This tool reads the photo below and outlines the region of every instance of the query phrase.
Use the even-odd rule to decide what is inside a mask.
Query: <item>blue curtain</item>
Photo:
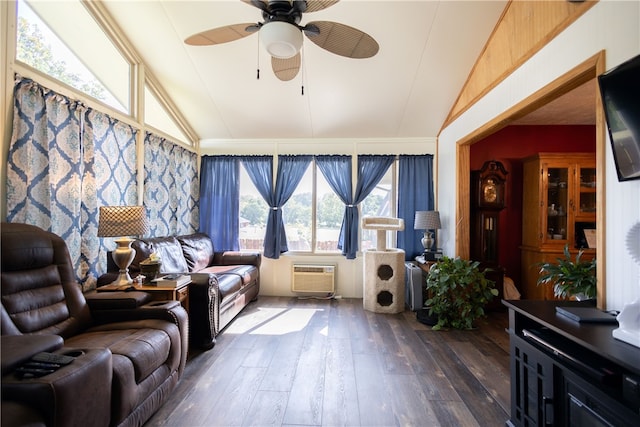
[[[283,218],[282,209],[295,190],[312,160],[312,156],[308,155],[282,155],[278,157],[278,167],[276,179],[275,191],[268,202],[271,208],[268,215],[264,247],[264,256],[268,258],[277,259],[279,258],[280,253],[287,252],[288,248]]]
[[[342,223],[338,243],[338,249],[342,249],[342,254],[346,255],[347,259],[355,259],[355,252],[351,247],[347,248],[345,243],[349,240],[349,246],[351,246],[351,240],[344,237],[352,235],[351,228],[351,220],[346,220],[355,217],[357,222],[357,205],[354,205],[352,187],[352,165],[351,156],[341,155],[321,155],[315,157],[317,166],[335,193],[345,205],[345,212]],[[357,247],[357,223],[356,225],[356,249]]]
[[[415,210],[434,210],[433,175],[433,155],[400,155],[399,163],[398,217],[404,218],[405,230],[398,233],[398,248],[405,250],[405,260],[411,260],[425,251],[421,244],[422,230],[414,230],[414,224]]]
[[[208,234],[211,238],[216,251],[223,251],[228,250],[235,251],[239,250],[239,162],[236,156],[203,156],[201,164],[200,197],[200,231]]]
[[[242,156],[240,159],[249,177],[264,200],[269,206],[273,206],[275,197],[273,186],[273,156]],[[266,251],[266,246],[267,239],[265,238],[263,242],[263,251]],[[271,211],[270,209],[267,220],[268,221],[271,216]]]
[[[333,190],[346,206],[338,242],[338,248],[347,259],[355,259],[358,248],[358,239],[359,221],[358,206],[375,187],[382,178],[394,160],[395,156],[387,156],[365,155],[358,157],[358,179],[355,196],[352,196],[352,185],[351,181],[352,169],[351,156],[331,155],[333,156],[315,156],[318,167]]]
[[[346,239],[344,243],[343,253],[346,253],[348,259],[354,259],[358,248],[359,215],[357,207],[371,192],[384,176],[388,169],[393,163],[395,159],[395,155],[362,155],[358,157],[358,178],[354,200],[355,207],[347,209],[345,213],[345,223],[346,228],[345,233]]]
[[[245,169],[251,180],[260,194],[267,203],[272,206],[271,202],[273,191],[273,156],[242,156],[240,159]]]

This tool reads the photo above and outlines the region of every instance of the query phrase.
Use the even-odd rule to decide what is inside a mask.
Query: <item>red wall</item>
[[[471,170],[479,170],[487,159],[500,161],[508,172],[505,197],[506,201],[506,208],[501,211],[499,220],[498,255],[500,265],[505,268],[507,275],[513,279],[517,287],[519,287],[521,263],[520,258],[520,249],[522,230],[522,159],[539,152],[595,152],[595,125],[573,126],[548,125],[546,126],[509,126],[471,146],[470,155],[470,162]]]

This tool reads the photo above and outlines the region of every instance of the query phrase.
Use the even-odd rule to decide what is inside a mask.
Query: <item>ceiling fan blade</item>
[[[305,32],[309,40],[322,48],[335,54],[347,57],[360,59],[365,58],[369,58],[377,54],[379,50],[379,45],[370,35],[355,28],[339,23],[328,21],[315,21],[307,24],[308,27],[314,26],[319,29],[319,35],[314,35],[310,32]]]
[[[201,32],[188,37],[184,42],[189,45],[199,46],[214,45],[234,41],[250,35],[256,32],[260,28],[254,23],[242,23],[212,29]]]
[[[272,67],[273,71],[277,78],[283,81],[289,81],[293,79],[298,74],[300,67],[301,63],[301,59],[300,52],[294,56],[290,58],[284,59],[273,57],[271,59]]]
[[[240,0],[243,2],[247,4],[255,7],[265,12],[268,12],[268,4],[266,1],[260,0]]]
[[[341,0],[308,0],[306,10],[303,12],[314,12],[322,10],[334,5],[340,1]]]

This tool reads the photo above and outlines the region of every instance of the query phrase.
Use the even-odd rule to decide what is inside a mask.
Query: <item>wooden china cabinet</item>
[[[552,286],[537,286],[539,271],[537,265],[541,262],[553,261],[562,256],[564,248],[567,243],[573,258],[581,247],[584,251],[583,259],[587,260],[595,257],[596,197],[596,178],[595,153],[540,153],[523,160],[523,189],[522,270],[522,283],[523,299],[554,299]]]

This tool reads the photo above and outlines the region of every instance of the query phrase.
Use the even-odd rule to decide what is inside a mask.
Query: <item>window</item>
[[[315,222],[316,236],[315,250],[322,253],[333,252],[339,252],[338,245],[339,236],[345,211],[345,205],[333,191],[328,183],[316,165],[316,218]]]
[[[145,85],[144,94],[145,103],[144,112],[144,120],[146,124],[155,128],[180,141],[189,141],[189,140],[163,107],[154,93],[148,85]]]
[[[295,252],[335,253],[340,252],[337,247],[342,220],[344,213],[344,205],[337,195],[333,192],[328,183],[313,161],[309,166],[304,176],[292,196],[283,208],[283,215],[289,250]]]
[[[18,26],[16,59],[122,112],[129,112],[130,76],[130,65],[124,58],[79,1],[50,2],[18,0]]]
[[[239,245],[241,250],[263,251],[264,246],[264,239],[266,231],[266,225],[269,207],[252,182],[243,165],[240,168],[240,200],[239,237],[240,240]]]
[[[289,252],[303,252],[323,254],[336,254],[341,252],[337,247],[345,209],[344,204],[333,191],[316,165],[312,162],[292,196],[282,209]],[[266,229],[266,221],[269,208],[254,186],[243,167],[240,167],[240,250],[262,250],[264,245],[264,237]],[[360,217],[365,215],[376,216],[396,216],[396,168],[394,163],[377,186],[360,205]],[[376,248],[376,232],[372,230],[361,230],[360,250]],[[389,233],[387,246],[395,247],[395,233]]]
[[[314,238],[314,231],[312,227],[313,222],[314,190],[314,162],[311,162],[298,186],[287,203],[283,206],[283,217],[288,247],[290,251],[308,252],[312,251]]]

